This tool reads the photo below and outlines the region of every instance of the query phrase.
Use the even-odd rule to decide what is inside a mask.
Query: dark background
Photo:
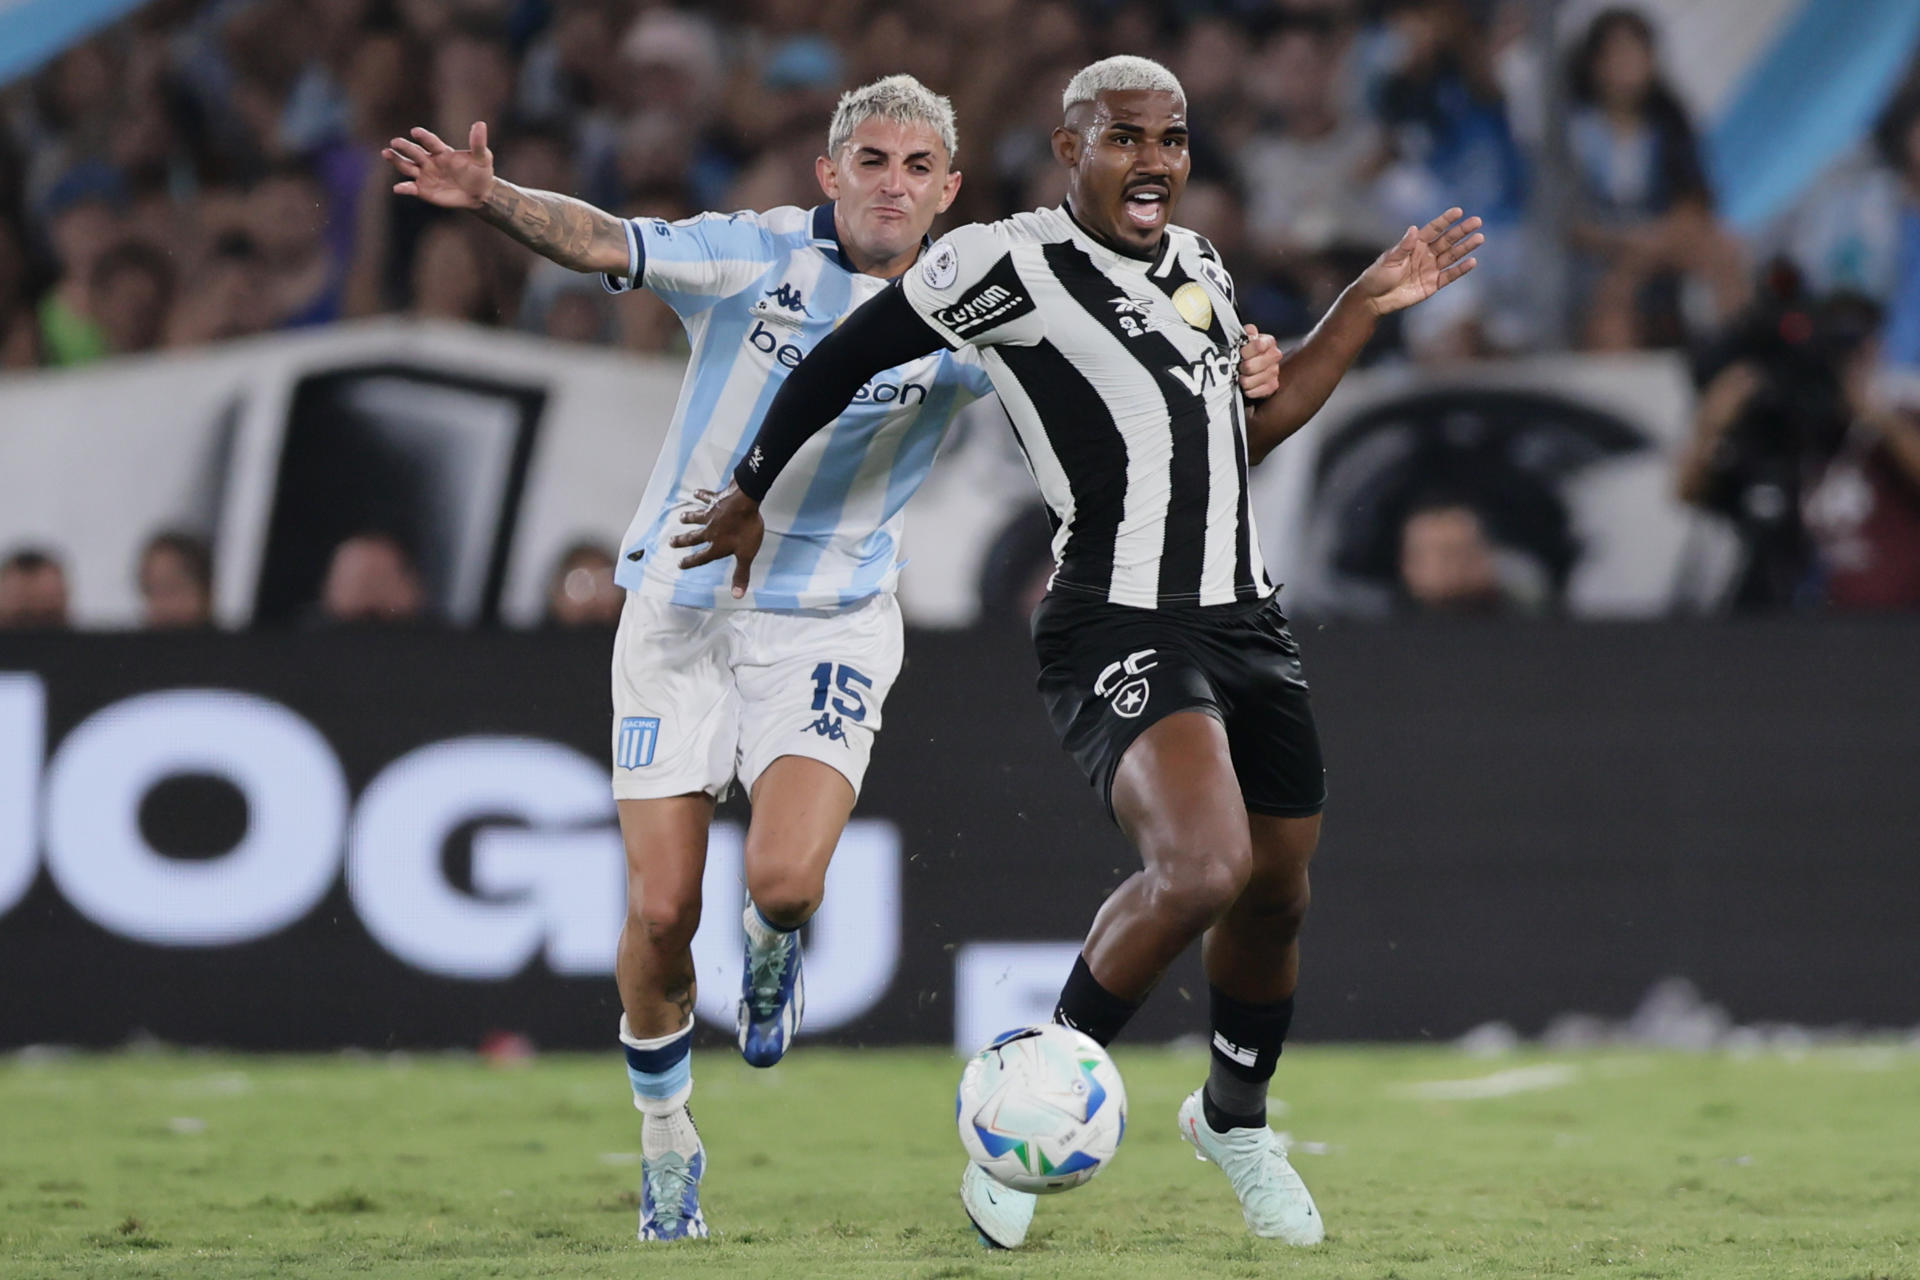
[[[1534,1032],[1561,1010],[1625,1015],[1656,979],[1685,975],[1739,1020],[1908,1027],[1919,1021],[1920,795],[1913,762],[1920,739],[1920,623],[1823,620],[1816,623],[1536,626],[1450,624],[1306,629],[1301,637],[1329,760],[1329,799],[1295,1035],[1312,1040],[1448,1038],[1491,1018]],[[846,1042],[950,1042],[952,947],[962,941],[1074,938],[1134,858],[1045,726],[1025,637],[1013,632],[912,633],[859,812],[895,821],[903,835],[905,922],[900,975],[876,1010],[835,1037]],[[109,936],[67,907],[45,874],[0,923],[0,1043],[116,1044],[142,1030],[169,1041],[257,1048],[472,1045],[493,1028],[523,1031],[543,1045],[603,1045],[618,1011],[611,979],[555,979],[536,965],[507,983],[460,982],[418,973],[368,939],[341,887],[302,922],[264,941],[203,951],[154,947]],[[38,671],[48,686],[48,753],[91,711],[133,693],[183,685],[251,690],[291,705],[329,737],[355,794],[385,764],[425,742],[467,733],[514,733],[559,740],[601,760],[607,745],[606,635],[419,632],[0,637],[0,671]],[[160,787],[144,815],[163,849],[217,853],[238,836],[241,808],[209,784]],[[1150,1001],[1129,1037],[1157,1040],[1202,1028],[1205,987],[1189,956]]]

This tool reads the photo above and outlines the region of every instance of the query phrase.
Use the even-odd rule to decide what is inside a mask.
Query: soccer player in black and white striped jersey
[[[1064,206],[952,231],[895,286],[860,307],[787,378],[730,488],[687,517],[688,567],[733,555],[741,584],[762,534],[757,505],[802,442],[831,419],[874,372],[943,347],[978,349],[1054,518],[1057,571],[1033,622],[1042,692],[1058,732],[1141,855],[1143,866],[1102,905],[1054,1017],[1109,1044],[1177,955],[1200,937],[1210,993],[1212,1059],[1208,1079],[1179,1109],[1181,1134],[1227,1175],[1253,1233],[1307,1246],[1325,1235],[1316,1206],[1266,1123],[1266,1095],[1292,1016],[1299,943],[1324,795],[1320,750],[1298,653],[1260,558],[1247,497],[1247,470],[1317,412],[1385,315],[1417,303],[1474,268],[1480,221],[1455,208],[1408,232],[1359,276],[1283,365],[1270,338],[1239,322],[1231,279],[1209,242],[1171,222],[1190,167],[1185,97],[1173,74],[1148,59],[1120,56],[1089,65],[1068,84],[1052,149],[1070,174]],[[1024,1242],[1034,1201],[968,1166],[961,1198],[985,1238],[1007,1248]]]

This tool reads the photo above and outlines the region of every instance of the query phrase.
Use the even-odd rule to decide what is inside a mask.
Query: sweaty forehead
[[[1134,125],[1147,129],[1184,126],[1186,122],[1186,104],[1179,96],[1165,90],[1110,90],[1100,93],[1091,105],[1090,124],[1096,127],[1122,123]]]

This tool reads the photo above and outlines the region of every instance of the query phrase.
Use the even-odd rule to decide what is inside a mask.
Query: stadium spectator
[[[172,347],[188,346],[261,332],[270,326],[269,300],[262,286],[259,248],[249,232],[236,228],[222,232],[204,252],[199,269],[183,280],[179,295],[167,320],[165,345]]]
[[[1635,9],[1613,8],[1596,15],[1571,58],[1567,81],[1573,108],[1567,120],[1565,145],[1580,196],[1569,238],[1575,250],[1573,304],[1586,319],[1582,345],[1597,350],[1679,345],[1686,337],[1680,286],[1689,279],[1700,283],[1711,300],[1715,327],[1731,318],[1745,302],[1748,291],[1741,247],[1714,215],[1712,195],[1688,114],[1661,74],[1654,29]]]
[[[1844,290],[1861,292],[1888,309],[1890,317],[1882,353],[1888,364],[1920,367],[1920,79],[1892,100],[1877,123],[1871,148],[1849,156],[1831,168],[1783,220],[1776,241],[1816,293]]]
[[[1526,161],[1513,136],[1485,34],[1463,0],[1386,0],[1384,28],[1371,44],[1378,71],[1370,95],[1387,136],[1392,162],[1382,175],[1381,202],[1397,227],[1420,223],[1431,207],[1451,201],[1482,215],[1488,241],[1501,247],[1474,279],[1406,318],[1406,336],[1416,355],[1431,362],[1530,345],[1537,334],[1522,226],[1528,177]]]
[[[1462,615],[1496,615],[1508,611],[1495,551],[1477,512],[1462,503],[1439,501],[1414,507],[1403,524],[1399,565],[1403,595],[1413,611]]]
[[[55,261],[56,281],[39,302],[40,346],[49,365],[76,366],[93,362],[108,354],[108,339],[92,311],[91,282],[100,259],[119,241],[119,207],[125,193],[117,174],[103,166],[87,163],[58,180],[42,205],[42,219]]]
[[[347,265],[330,247],[324,231],[330,216],[325,189],[312,171],[301,163],[287,162],[277,167],[248,192],[245,203],[245,224],[259,252],[271,323],[277,328],[295,328],[328,323],[342,316]]]
[[[548,594],[547,624],[558,627],[613,626],[618,622],[626,593],[614,581],[615,557],[595,542],[579,542],[568,549],[557,565],[551,579]]]
[[[397,539],[386,533],[370,532],[350,536],[335,549],[323,585],[320,614],[328,622],[395,624],[417,622],[425,615],[425,593],[413,559]]]
[[[1397,231],[1375,201],[1373,185],[1387,159],[1382,131],[1374,121],[1349,110],[1340,92],[1341,52],[1339,30],[1326,21],[1299,20],[1282,24],[1261,46],[1256,67],[1271,122],[1242,146],[1236,162],[1249,194],[1250,231],[1261,253],[1269,259],[1322,251],[1338,243],[1369,243],[1388,241]]]
[[[68,626],[68,586],[62,564],[51,552],[30,547],[16,550],[0,563],[0,630],[38,630],[63,629]]]
[[[143,605],[142,625],[149,630],[201,629],[212,624],[212,568],[210,547],[203,539],[178,531],[165,531],[149,539],[141,554],[136,578]]]
[[[152,351],[162,344],[173,294],[173,273],[163,252],[142,241],[126,240],[101,255],[92,272],[89,304],[108,353],[120,355]]]

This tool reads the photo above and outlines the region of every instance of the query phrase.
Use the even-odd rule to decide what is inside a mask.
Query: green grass
[[[617,1054],[548,1056],[521,1068],[492,1068],[467,1058],[249,1058],[171,1053],[0,1060],[0,1275],[12,1280],[81,1276],[678,1277],[1248,1277],[1274,1275],[1408,1280],[1447,1276],[1920,1278],[1920,1053],[1888,1047],[1817,1050],[1797,1057],[1604,1053],[1474,1060],[1445,1050],[1303,1048],[1288,1052],[1278,1085],[1291,1106],[1275,1122],[1311,1146],[1295,1155],[1331,1227],[1327,1245],[1301,1252],[1248,1238],[1225,1181],[1176,1139],[1172,1112],[1205,1068],[1198,1052],[1123,1049],[1133,1124],[1116,1165],[1087,1188],[1043,1202],[1028,1249],[1013,1255],[984,1252],[956,1208],[960,1153],[949,1119],[957,1061],[937,1052],[802,1052],[773,1072],[752,1072],[718,1049],[698,1053],[696,1105],[712,1160],[705,1202],[716,1240],[663,1248],[633,1242],[638,1133]],[[1441,1102],[1412,1094],[1409,1086],[1530,1068],[1535,1091]]]

